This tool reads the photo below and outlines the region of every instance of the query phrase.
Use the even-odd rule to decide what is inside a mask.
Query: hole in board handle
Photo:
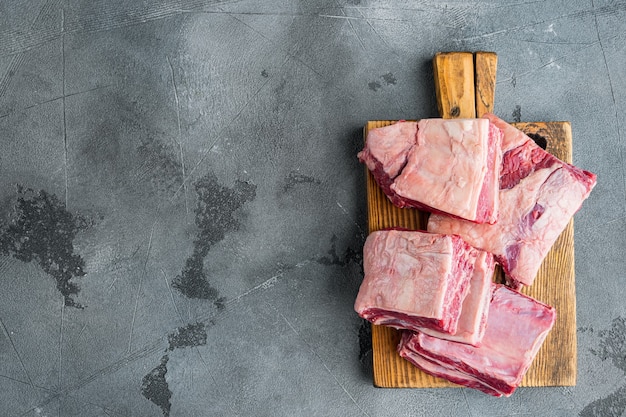
[[[528,136],[539,146],[543,149],[545,150],[547,146],[547,139],[543,136],[536,133],[529,133]]]

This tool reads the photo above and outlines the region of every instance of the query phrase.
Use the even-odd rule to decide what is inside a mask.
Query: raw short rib
[[[479,251],[471,247],[458,236],[434,234],[421,231],[393,230],[375,231],[369,235],[364,246],[364,278],[355,302],[354,308],[359,315],[375,324],[390,326],[395,328],[417,330],[425,327],[444,333],[452,334],[456,332],[463,301],[469,290],[469,285]]]
[[[358,155],[360,161],[366,164],[381,188],[394,205],[401,207],[413,207],[432,212],[441,212],[479,223],[494,223],[498,216],[498,180],[501,163],[501,154],[500,150],[501,132],[486,119],[423,119],[417,122],[400,121],[389,126],[373,129],[368,132],[365,147]]]
[[[427,335],[423,333],[404,332],[398,347],[399,354],[426,372],[468,387],[475,388],[494,396],[510,396],[520,383],[556,320],[556,314],[553,308],[500,284],[493,284],[493,295],[490,304],[486,330],[480,347],[445,340]]]
[[[469,286],[469,291],[463,302],[458,323],[456,333],[450,334],[439,332],[426,328],[420,329],[420,331],[429,335],[458,342],[470,344],[474,346],[479,346],[482,340],[486,327],[490,301],[492,293],[492,282],[495,266],[494,258],[490,253],[483,251],[477,250],[478,254]]]
[[[502,141],[502,166],[500,175],[499,216],[496,224],[480,224],[439,214],[431,215],[426,229],[436,233],[457,234],[473,246],[493,253],[505,271],[509,285],[515,288],[532,284],[543,260],[558,237],[596,184],[596,175],[564,162],[540,148],[532,139],[516,128],[493,115],[484,116],[504,133]]]

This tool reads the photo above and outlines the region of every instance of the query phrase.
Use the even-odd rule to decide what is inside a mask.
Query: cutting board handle
[[[438,110],[441,117],[446,118],[471,118],[480,117],[488,112],[493,112],[494,106],[497,63],[497,55],[492,52],[467,52],[438,52],[433,59],[434,79]]]

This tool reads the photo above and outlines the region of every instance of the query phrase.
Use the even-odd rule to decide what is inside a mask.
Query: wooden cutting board
[[[570,221],[544,261],[532,287],[525,287],[522,292],[555,307],[558,319],[520,385],[528,387],[575,385],[577,368],[576,307],[574,265],[574,238],[573,221]],[[433,62],[439,114],[445,118],[472,118],[493,110],[497,61],[497,54],[486,52],[454,52],[437,54]],[[452,387],[457,385],[424,373],[400,357],[395,350],[399,340],[399,332],[388,327],[372,325],[373,370],[374,385],[378,387],[412,387],[417,388]],[[425,229],[428,214],[414,209],[400,209],[392,205],[366,169],[367,182],[368,226],[369,232],[391,227],[400,227],[412,229]],[[572,163],[572,138],[570,122],[531,122],[513,124],[536,139],[547,141],[546,150],[561,160]],[[385,126],[394,123],[393,121],[369,121],[364,129],[365,138],[369,129]],[[494,280],[502,280],[502,270],[497,270]]]

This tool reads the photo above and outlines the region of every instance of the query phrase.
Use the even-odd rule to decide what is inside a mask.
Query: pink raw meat
[[[485,116],[504,133],[502,144],[503,153],[499,197],[499,218],[496,224],[479,224],[439,214],[431,215],[427,227],[432,232],[459,235],[473,246],[493,253],[507,275],[508,282],[514,288],[532,284],[543,260],[558,237],[596,184],[596,175],[566,163],[538,147],[532,139],[519,130],[493,115]]]
[[[365,275],[356,299],[354,308],[359,315],[375,324],[415,330],[425,327],[446,333],[456,333],[462,303],[469,290],[469,282],[472,275],[478,252],[457,236],[433,234],[421,231],[395,230],[384,230],[371,233],[366,240],[364,247],[364,271]]]
[[[433,372],[440,376],[450,376],[454,382],[474,388],[480,388],[474,385],[476,381],[494,391],[482,390],[492,395],[496,392],[509,397],[520,383],[556,320],[556,312],[553,308],[500,284],[492,284],[494,289],[489,311],[486,330],[480,347],[449,341],[419,333],[412,333],[408,336],[403,337],[398,347],[399,354],[410,361],[416,353],[439,367],[427,366],[423,368],[426,372]],[[419,367],[420,360],[413,363]],[[448,373],[447,368],[455,371]],[[464,382],[462,375],[467,376]]]
[[[401,121],[389,126],[373,129],[368,132],[365,147],[358,155],[361,162],[365,163],[388,198],[398,207],[413,207],[433,212],[441,212],[479,223],[494,223],[498,215],[498,180],[501,163],[500,144],[502,133],[486,119],[423,119],[418,122]]]
[[[410,340],[415,335],[410,331],[403,331],[399,347],[399,354],[418,368],[431,375],[442,378],[454,383],[467,387],[476,389],[493,396],[499,397],[503,394],[495,390],[478,379],[464,372],[457,370],[453,366],[425,357],[418,353],[413,351],[406,347]]]
[[[492,282],[495,265],[493,257],[490,253],[477,250],[478,254],[469,286],[469,291],[463,302],[457,327],[457,331],[453,335],[435,331],[427,328],[420,329],[420,331],[432,336],[463,343],[479,346],[482,340],[485,331],[492,292]]]

